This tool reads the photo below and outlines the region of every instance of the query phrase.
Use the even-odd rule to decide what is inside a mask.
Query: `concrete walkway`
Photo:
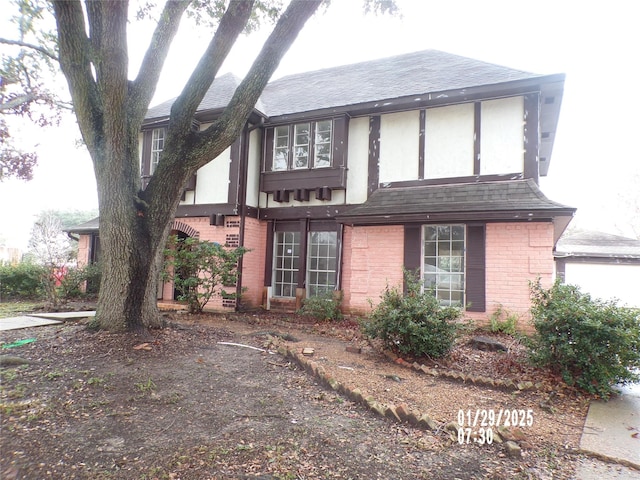
[[[628,479],[640,479],[640,384],[620,388],[622,394],[607,401],[595,401],[591,403],[588,413],[580,443],[580,448],[609,462],[587,461],[581,462],[576,473],[576,478],[581,480]]]
[[[26,328],[63,323],[64,321],[91,317],[95,316],[95,311],[83,311],[79,312],[62,312],[50,313],[32,314],[8,318],[0,318],[0,331]]]

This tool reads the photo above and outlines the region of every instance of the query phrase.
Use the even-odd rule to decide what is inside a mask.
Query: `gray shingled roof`
[[[229,73],[215,79],[211,87],[200,104],[198,111],[202,111],[223,109],[228,104],[241,80],[234,75]],[[145,118],[150,119],[167,117],[170,113],[170,109],[176,98],[174,98],[149,109]],[[260,100],[256,106],[256,110],[264,111],[264,107]]]
[[[99,217],[95,218],[81,224],[65,229],[66,232],[73,233],[83,234],[92,233],[97,233],[99,229]]]
[[[373,192],[367,201],[337,216],[337,220],[346,223],[391,222],[394,217],[402,217],[404,221],[409,217],[415,216],[417,220],[425,220],[433,216],[444,214],[453,219],[477,215],[477,220],[482,220],[489,214],[503,213],[511,218],[525,220],[539,216],[551,217],[572,215],[575,209],[550,200],[543,194],[532,179],[521,180],[407,187],[381,188]]]
[[[581,231],[564,235],[557,243],[555,254],[556,257],[590,257],[613,258],[640,258],[640,240],[602,232],[594,231]]]
[[[407,54],[287,76],[272,82],[265,88],[263,99],[268,115],[272,116],[391,99],[406,96],[419,95],[475,86],[488,85],[517,80],[528,79],[543,76],[435,50],[427,50]]]
[[[505,67],[436,50],[427,50],[402,55],[286,76],[268,83],[256,109],[270,117],[287,114],[380,101],[402,97],[420,95],[478,86],[543,77],[542,75]],[[231,98],[240,80],[232,74],[226,74],[216,79],[197,111],[223,108]],[[146,119],[168,116],[173,99],[150,109],[147,114]]]

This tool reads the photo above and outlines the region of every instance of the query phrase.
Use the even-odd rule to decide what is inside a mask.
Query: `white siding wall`
[[[425,136],[425,178],[432,179],[473,175],[474,129],[474,107],[472,103],[427,109],[426,113]],[[418,132],[415,133],[417,139]]]
[[[481,107],[481,175],[493,174],[516,173],[523,172],[524,164],[524,109],[523,96],[482,102]]]
[[[222,154],[198,170],[195,194],[195,200],[197,204],[216,203],[227,203],[228,199],[229,178],[230,168],[230,148],[227,148]]]
[[[349,123],[348,158],[347,184],[346,199],[346,204],[354,204],[363,203],[367,198],[369,133],[369,117],[351,119]]]
[[[567,262],[565,270],[565,283],[579,286],[582,292],[588,293],[593,297],[609,300],[615,298],[619,299],[621,304],[640,308],[640,291],[638,286],[640,279],[640,265],[628,264],[612,264],[578,263]]]
[[[250,133],[248,159],[247,184],[247,205],[257,207],[259,203],[259,183],[261,168],[261,144],[262,136],[260,131],[256,129]]]
[[[419,143],[419,111],[413,111],[385,115],[381,115],[379,177],[380,183],[397,181],[414,180],[418,178]]]

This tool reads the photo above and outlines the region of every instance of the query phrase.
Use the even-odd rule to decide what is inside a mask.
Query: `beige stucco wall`
[[[481,175],[493,174],[516,173],[524,172],[524,102],[523,97],[513,97],[509,98],[481,102]]]
[[[346,203],[351,205],[365,202],[367,198],[368,164],[369,148],[369,117],[363,117],[359,118],[354,118],[349,121],[348,160],[347,180]]]
[[[414,111],[382,115],[380,126],[380,146],[379,169],[379,179],[380,183],[411,180],[417,179],[419,174],[419,135],[420,123],[419,110]]]
[[[473,175],[474,155],[474,103],[456,105],[427,109],[425,127],[425,178],[432,179]]]

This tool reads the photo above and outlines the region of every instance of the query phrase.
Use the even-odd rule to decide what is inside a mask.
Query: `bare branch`
[[[143,118],[150,102],[153,97],[162,69],[174,37],[178,30],[182,15],[192,0],[167,1],[161,15],[148,48],[146,52],[136,79],[131,83],[130,94],[132,114],[135,119]]]
[[[171,111],[171,123],[169,135],[171,135],[171,128],[183,130],[190,125],[193,116],[212,83],[220,68],[250,18],[254,0],[232,0],[222,18],[214,36],[181,93],[172,106]]]
[[[12,45],[21,47],[33,50],[57,62],[59,59],[56,55],[44,47],[17,40],[13,40],[0,37],[0,44]]]
[[[85,22],[81,4],[78,0],[53,0],[55,14],[57,26],[60,54],[60,66],[66,77],[74,106],[84,140],[90,149],[95,146],[97,132],[101,131],[100,125],[102,121],[101,114],[101,107],[97,87],[92,75],[90,57],[91,50],[84,26]]]
[[[211,144],[213,139],[230,143],[239,135],[247,119],[271,77],[279,65],[280,61],[293,43],[306,22],[315,12],[322,3],[322,0],[292,0],[287,9],[280,18],[248,73],[235,92],[220,118],[206,130],[200,134],[199,142],[204,151],[197,152],[204,154],[195,161],[198,167],[203,165],[210,159],[221,153],[214,148],[205,146]]]

